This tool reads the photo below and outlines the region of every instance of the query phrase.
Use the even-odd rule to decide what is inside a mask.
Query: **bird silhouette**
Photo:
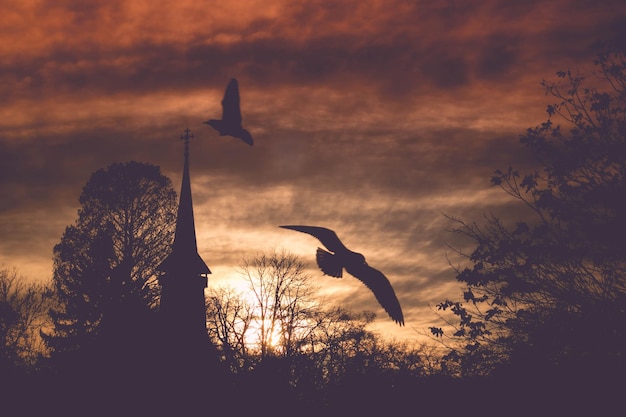
[[[284,225],[279,227],[309,234],[317,238],[331,253],[318,247],[316,254],[317,264],[324,274],[338,278],[342,277],[343,269],[366,285],[372,291],[380,305],[397,324],[404,326],[404,320],[401,307],[394,291],[389,281],[383,273],[371,267],[366,263],[365,258],[362,254],[349,250],[340,240],[334,231],[324,227],[296,225]]]
[[[217,119],[211,119],[202,123],[208,124],[219,132],[220,136],[229,135],[241,139],[249,145],[253,146],[253,139],[250,133],[242,127],[242,120],[240,108],[240,101],[238,83],[233,77],[228,84],[223,98],[221,102],[223,111],[221,120]]]

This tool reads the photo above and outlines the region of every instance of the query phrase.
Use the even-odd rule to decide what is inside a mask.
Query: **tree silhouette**
[[[43,335],[47,344],[56,352],[69,352],[91,341],[99,333],[128,330],[126,336],[134,334],[132,320],[158,304],[158,288],[156,284],[156,268],[165,256],[173,237],[176,214],[176,194],[169,179],[161,174],[157,166],[132,161],[127,163],[116,163],[92,173],[79,198],[81,205],[76,223],[67,227],[60,241],[54,248],[54,271],[53,278],[54,292],[58,300],[58,307],[49,311],[54,325],[53,333]]]
[[[240,269],[248,285],[249,293],[239,292],[229,288],[219,288],[209,292],[207,306],[207,329],[232,373],[233,391],[245,399],[253,409],[286,409],[290,406],[304,407],[313,413],[322,412],[333,402],[338,407],[344,407],[343,398],[332,393],[338,388],[351,401],[358,402],[353,387],[368,391],[374,396],[379,388],[389,389],[400,381],[399,377],[412,378],[422,374],[421,353],[395,343],[386,344],[380,336],[367,328],[376,317],[371,311],[355,315],[343,309],[326,305],[315,297],[315,289],[305,271],[305,265],[295,256],[284,251],[274,251],[244,259]]]
[[[558,71],[556,83],[542,82],[547,94],[557,101],[547,107],[548,121],[527,131],[520,139],[530,150],[543,170],[523,175],[513,168],[495,172],[491,183],[500,187],[521,205],[529,209],[529,217],[513,223],[489,215],[484,226],[450,217],[457,223],[453,231],[471,239],[476,247],[470,254],[463,254],[472,266],[458,270],[457,279],[466,285],[462,301],[445,300],[437,308],[450,311],[456,316],[454,337],[461,339],[463,345],[452,350],[449,355],[465,374],[489,373],[500,364],[507,363],[522,374],[533,374],[535,378],[543,374],[577,375],[577,381],[624,368],[624,352],[626,348],[626,187],[626,60],[623,51],[604,48],[594,61],[597,70],[591,80],[570,71]],[[436,337],[445,337],[441,328],[435,327],[430,329]]]
[[[38,332],[42,325],[46,322],[49,305],[48,288],[43,284],[26,282],[24,277],[19,276],[16,269],[2,268],[0,272],[0,374],[6,374],[7,370],[24,366],[32,367],[40,354],[44,353],[44,347]]]
[[[314,297],[315,289],[309,276],[305,272],[306,265],[296,256],[287,252],[274,252],[267,254],[261,254],[251,258],[245,258],[241,266],[241,272],[248,284],[249,290],[253,295],[252,310],[259,327],[257,334],[261,358],[278,353],[288,356],[296,350],[301,340],[305,339],[314,324],[311,320],[316,304]]]
[[[251,331],[251,324],[254,317],[252,305],[246,301],[242,294],[230,288],[210,289],[207,298],[207,329],[211,339],[221,351],[222,359],[233,373],[249,369],[251,362],[251,354],[247,339]]]
[[[380,341],[377,335],[366,328],[375,320],[375,314],[371,312],[365,312],[357,314],[353,314],[341,308],[334,308],[322,314],[319,324],[315,331],[314,344],[310,349],[311,354],[315,357],[318,385],[334,384],[351,374],[360,374],[364,372],[364,368],[370,353],[375,350]],[[369,363],[374,366],[374,361]]]

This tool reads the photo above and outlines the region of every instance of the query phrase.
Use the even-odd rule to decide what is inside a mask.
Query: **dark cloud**
[[[469,80],[469,69],[465,57],[459,55],[457,56],[441,51],[436,51],[423,59],[422,72],[426,78],[424,82],[430,85],[434,84],[437,87],[444,89],[450,88],[451,89],[465,85]]]
[[[599,5],[593,9],[604,21],[576,21],[586,16],[584,8],[575,2],[570,5],[571,18],[545,22],[542,3],[525,2],[521,5],[510,5],[506,2],[484,2],[482,6],[444,2],[428,5],[418,2],[411,7],[399,1],[396,8],[389,5],[375,7],[368,11],[348,3],[338,6],[332,3],[290,5],[279,19],[263,17],[251,20],[244,26],[202,26],[202,31],[180,39],[169,26],[180,22],[161,22],[167,26],[162,35],[138,31],[153,12],[142,10],[144,18],[135,30],[127,31],[128,38],[107,38],[106,30],[115,32],[128,25],[124,7],[95,2],[90,8],[70,2],[54,9],[74,16],[77,21],[62,27],[62,34],[71,41],[52,43],[38,53],[9,53],[1,74],[4,96],[33,97],[79,90],[85,95],[94,94],[143,93],[156,90],[177,91],[218,86],[234,74],[244,77],[260,88],[272,88],[287,84],[347,84],[362,83],[379,86],[381,92],[387,91],[393,94],[424,91],[426,86],[430,89],[454,89],[468,84],[474,75],[494,81],[500,79],[516,66],[523,67],[538,59],[559,59],[589,52],[589,45],[600,36],[606,37],[623,16],[607,14],[608,7]],[[493,31],[472,30],[475,25],[493,25]],[[237,38],[232,42],[215,42],[220,36]],[[580,26],[592,26],[593,34],[580,30]],[[155,12],[155,24],[165,16]],[[93,21],[100,14],[110,18]]]
[[[481,49],[476,68],[477,77],[487,79],[501,78],[509,74],[514,67],[519,64],[518,40],[500,33],[491,35],[485,42]]]

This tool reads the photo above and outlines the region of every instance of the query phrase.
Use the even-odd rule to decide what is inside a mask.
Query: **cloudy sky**
[[[191,146],[191,174],[199,252],[212,271],[209,286],[237,286],[243,278],[236,272],[242,257],[284,248],[302,257],[319,283],[323,296],[354,311],[371,310],[377,314],[376,326],[383,334],[398,339],[412,339],[438,321],[430,308],[445,298],[462,295],[447,258],[452,255],[446,244],[461,247],[468,243],[455,240],[443,213],[480,222],[484,211],[507,217],[516,211],[504,192],[489,185],[494,169],[529,165],[528,155],[518,140],[523,131],[544,121],[547,98],[539,83],[561,69],[590,70],[593,42],[625,34],[626,8],[621,0],[553,0],[549,1],[469,0],[327,0],[305,1],[280,0],[236,1],[162,0],[0,0],[0,267],[16,267],[26,278],[45,281],[52,276],[52,250],[66,227],[77,219],[78,196],[91,173],[112,163],[134,160],[158,165],[179,190],[184,150],[179,138],[188,125],[196,137]],[[320,225],[333,229],[350,249],[363,253],[370,264],[385,273],[393,285],[405,313],[406,327],[401,329],[390,320],[365,288],[353,278],[338,280],[323,276],[314,263],[317,241],[310,236],[276,227],[282,224]],[[243,124],[256,139],[252,148],[237,139],[222,137],[201,121],[221,117],[221,99],[229,78],[239,79]]]

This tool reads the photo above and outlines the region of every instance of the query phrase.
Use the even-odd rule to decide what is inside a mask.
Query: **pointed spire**
[[[211,272],[206,264],[199,255],[197,251],[197,246],[190,180],[189,169],[189,141],[194,137],[189,128],[186,128],[180,139],[184,141],[184,164],[182,182],[177,217],[175,236],[171,254],[159,265],[159,270],[166,272],[171,272],[185,270],[199,275],[210,274]]]

